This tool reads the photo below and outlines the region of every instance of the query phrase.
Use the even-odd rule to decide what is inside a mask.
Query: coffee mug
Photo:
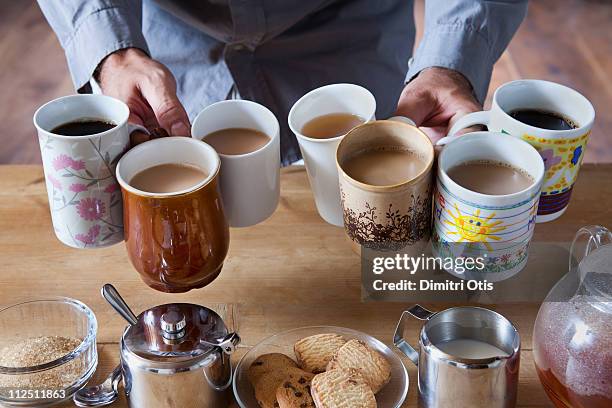
[[[336,158],[345,231],[352,244],[354,252],[360,253],[362,247],[379,251],[398,251],[413,250],[419,253],[426,247],[430,236],[431,223],[432,168],[434,160],[434,148],[429,138],[409,120],[394,118],[396,120],[382,120],[365,123],[353,129],[340,141],[337,151]],[[361,152],[373,150],[406,150],[419,157],[425,165],[420,173],[395,185],[370,185],[354,179],[347,173],[344,167],[348,159]]]
[[[344,135],[325,139],[319,139],[308,137],[302,134],[302,129],[306,123],[313,119],[324,115],[338,113],[347,113],[359,116],[366,121],[374,120],[376,108],[376,102],[374,96],[366,89],[360,86],[352,84],[333,84],[318,88],[306,94],[297,101],[291,109],[288,118],[289,127],[296,136],[298,141],[319,215],[327,222],[336,226],[343,226],[343,220],[336,164],[336,150]]]
[[[416,305],[401,314],[393,339],[394,345],[409,358],[418,368],[419,407],[428,408],[469,408],[476,407],[499,408],[515,408],[519,375],[521,339],[518,331],[509,320],[494,311],[478,307],[454,307],[436,313]],[[413,348],[404,337],[408,317],[412,317],[424,322],[420,332],[418,349]]]
[[[212,104],[201,111],[192,124],[192,137],[206,142],[206,136],[219,130],[231,128],[245,128],[262,132],[270,138],[269,142],[259,149],[245,154],[230,155],[219,153],[221,161],[220,186],[226,216],[231,227],[245,227],[257,224],[269,218],[277,207],[280,196],[280,128],[277,119],[269,109],[252,101],[242,100],[228,100]]]
[[[122,157],[117,166],[116,173],[123,195],[125,238],[128,255],[133,265],[147,285],[162,292],[184,292],[207,285],[220,274],[229,246],[229,230],[218,189],[220,158],[212,147],[195,139],[184,137],[168,137],[152,140],[134,147]],[[151,167],[168,163],[186,164],[200,168],[207,175],[202,181],[190,188],[169,193],[152,193],[139,190],[130,185],[132,178],[140,172]]]
[[[595,114],[594,108],[587,98],[571,88],[556,83],[540,80],[516,80],[503,85],[494,92],[491,110],[468,114],[457,121],[448,134],[454,136],[459,130],[478,124],[486,125],[490,131],[505,133],[518,137],[528,142],[538,150],[544,161],[546,170],[538,211],[537,222],[547,222],[560,217],[566,209],[583,159],[586,146],[594,120]],[[519,109],[531,109],[552,112],[569,119],[577,125],[575,129],[561,130],[545,129],[528,125],[512,117],[510,113]]]
[[[539,197],[544,175],[544,164],[536,149],[526,142],[512,136],[487,132],[474,132],[454,139],[444,147],[438,158],[437,181],[434,199],[434,229],[432,239],[433,251],[438,257],[455,259],[460,257],[483,258],[484,267],[460,273],[450,269],[446,271],[462,279],[485,278],[491,282],[506,279],[522,270],[527,261],[529,244],[533,234]],[[482,162],[503,163],[528,174],[533,181],[528,188],[514,193],[501,195],[490,195],[472,191],[458,184],[448,174],[450,169],[465,162]]]
[[[75,248],[92,248],[105,247],[123,241],[123,227],[121,193],[115,177],[115,167],[122,154],[129,148],[128,107],[122,102],[109,96],[99,95],[72,95],[56,99],[45,104],[36,111],[33,119],[38,135],[53,226],[56,236],[62,243]],[[51,133],[59,125],[84,119],[94,119],[112,123],[117,125],[109,130],[97,134],[77,136],[68,136]]]

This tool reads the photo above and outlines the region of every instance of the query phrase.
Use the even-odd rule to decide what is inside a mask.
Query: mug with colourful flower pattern
[[[578,92],[561,84],[540,80],[517,80],[505,84],[496,90],[493,99],[491,110],[471,113],[463,117],[451,128],[449,135],[453,136],[461,129],[478,124],[486,125],[490,131],[509,134],[525,140],[538,150],[544,162],[545,168],[544,182],[538,208],[537,222],[551,221],[561,216],[568,206],[573,186],[577,178],[595,116],[595,111],[590,101]],[[510,114],[519,109],[531,109],[552,112],[571,119],[578,127],[566,130],[544,129],[528,125],[513,118]]]
[[[129,147],[129,136],[128,123],[129,109],[124,103],[108,96],[98,95],[71,95],[51,101],[39,108],[34,116],[34,123],[37,128],[53,226],[57,238],[66,245],[77,248],[94,248],[108,246],[123,241],[123,224],[121,191],[115,176],[115,170],[118,160]],[[62,124],[83,119],[96,119],[114,123],[115,127],[102,133],[80,136],[65,136],[52,133],[53,129]]]

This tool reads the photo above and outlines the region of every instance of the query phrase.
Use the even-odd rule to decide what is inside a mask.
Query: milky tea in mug
[[[226,155],[241,155],[250,153],[258,150],[265,146],[271,139],[263,132],[254,129],[244,128],[227,128],[214,131],[204,136],[204,140],[214,148],[218,153]]]
[[[206,172],[197,167],[186,164],[174,163],[167,163],[153,166],[139,172],[128,181],[130,185],[139,190],[151,193],[171,193],[175,191],[180,191],[188,189],[202,182],[207,176]]]
[[[331,113],[315,117],[304,124],[301,131],[304,136],[317,139],[327,139],[341,136],[347,133],[355,127],[365,122],[363,118],[358,115],[350,113]]]
[[[482,160],[478,161],[470,161],[454,166],[448,170],[448,174],[451,179],[461,186],[469,190],[483,194],[496,195],[512,194],[526,189],[533,184],[533,178],[523,170],[514,167],[506,163]]]

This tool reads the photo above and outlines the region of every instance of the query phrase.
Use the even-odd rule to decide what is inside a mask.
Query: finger
[[[399,115],[407,117],[413,120],[417,126],[421,126],[426,121],[428,117],[436,109],[436,102],[432,95],[428,92],[416,92],[406,87],[405,89],[400,97],[395,115]]]
[[[428,136],[434,145],[436,144],[438,140],[445,136],[445,128],[441,127],[421,127],[420,129]]]
[[[171,135],[176,136],[190,136],[190,129],[188,116],[176,95],[173,80],[169,78],[165,78],[161,83],[155,84],[149,82],[141,86],[141,91],[154,113],[158,123],[162,127]]]
[[[142,103],[138,103],[136,100],[132,99],[133,100],[128,99],[127,104],[129,109],[129,113],[128,122],[137,125],[146,127],[146,115],[142,113],[147,111],[143,108]],[[150,136],[146,133],[140,130],[136,130],[130,133],[130,143],[131,147],[132,147],[150,140]]]
[[[130,135],[130,143],[132,147],[150,140],[150,136],[146,133],[139,130],[134,130]]]

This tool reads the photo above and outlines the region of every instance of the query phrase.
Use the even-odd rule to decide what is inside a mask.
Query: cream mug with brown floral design
[[[66,245],[77,248],[94,248],[108,246],[123,241],[123,225],[121,191],[115,177],[115,167],[121,156],[129,148],[129,135],[128,124],[129,108],[122,102],[109,96],[99,95],[71,95],[56,99],[45,104],[36,111],[33,120],[38,132],[53,227],[57,238]],[[52,133],[59,126],[67,123],[84,120],[99,120],[115,124],[113,128],[100,133],[78,136],[68,136]]]
[[[429,138],[408,119],[395,117],[390,119],[369,122],[352,129],[339,144],[336,154],[345,231],[352,244],[354,250],[359,253],[363,247],[379,251],[415,251],[419,253],[425,248],[430,237],[431,223],[432,168],[434,161],[434,148]],[[369,152],[400,152],[407,153],[406,159],[419,162],[412,175],[386,185],[382,182],[363,182],[367,178],[356,177],[351,168],[351,161]],[[383,173],[387,170],[382,168]]]

